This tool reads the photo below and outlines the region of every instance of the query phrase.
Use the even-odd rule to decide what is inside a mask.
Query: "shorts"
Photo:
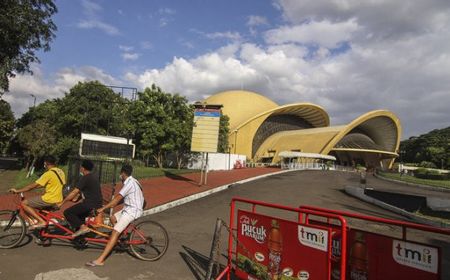
[[[122,210],[117,212],[114,215],[117,221],[117,222],[114,226],[114,230],[120,233],[125,230],[128,225],[136,219],[130,215]]]
[[[54,203],[48,203],[44,201],[43,201],[41,196],[37,196],[27,199],[28,201],[28,205],[33,208],[38,209],[48,208],[50,207],[54,207],[57,205]]]

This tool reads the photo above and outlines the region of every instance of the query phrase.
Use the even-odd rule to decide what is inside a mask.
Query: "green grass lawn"
[[[401,177],[399,173],[395,173],[381,172],[381,171],[377,173],[381,176],[392,179],[406,182],[424,185],[433,186],[437,187],[450,188],[450,180],[436,180],[422,179],[418,178],[408,175],[402,175]]]
[[[42,170],[36,172],[28,178],[26,178],[27,172],[24,168],[21,170],[17,170],[5,171],[0,174],[0,193],[4,193],[8,191],[11,187],[20,188],[25,186],[37,180],[40,175],[42,174]],[[176,176],[189,173],[198,172],[198,170],[182,169],[163,169],[147,167],[135,167],[134,169],[133,176],[138,179],[166,176],[168,177],[172,176]],[[64,171],[67,177],[67,166],[60,166]],[[119,181],[118,173],[116,179],[118,183]]]

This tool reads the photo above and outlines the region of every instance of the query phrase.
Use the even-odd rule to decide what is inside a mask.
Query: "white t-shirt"
[[[143,211],[144,197],[139,184],[136,179],[130,176],[124,181],[124,185],[120,191],[119,194],[124,197],[124,207],[122,211],[130,215],[136,219],[142,215]]]

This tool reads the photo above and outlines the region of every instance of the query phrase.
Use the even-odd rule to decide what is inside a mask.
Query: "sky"
[[[450,126],[450,0],[314,0],[109,0],[56,0],[58,12],[53,19],[58,28],[50,52],[38,52],[41,63],[32,65],[34,75],[19,75],[10,81],[10,91],[2,97],[10,103],[17,118],[34,104],[33,93],[38,104],[48,99],[59,98],[78,82],[97,80],[107,85],[134,87],[140,90],[155,84],[165,92],[178,93],[187,97],[190,102],[198,101],[221,91],[239,89],[257,92],[281,105],[290,103],[309,102],[322,106],[330,115],[331,125],[345,124],[370,110],[383,109],[392,111],[401,121],[404,139],[425,133],[431,130]]]

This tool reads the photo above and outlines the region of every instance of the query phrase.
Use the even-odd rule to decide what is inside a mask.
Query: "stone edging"
[[[416,222],[433,226],[437,227],[450,229],[450,223],[440,222],[428,219],[414,214],[397,207],[391,205],[371,197],[364,194],[364,189],[359,187],[349,186],[345,186],[345,192],[350,195],[358,198],[364,201],[375,205],[385,209],[406,217]]]
[[[377,178],[383,180],[391,182],[403,184],[407,185],[424,189],[429,190],[431,190],[439,192],[449,192],[450,194],[450,189],[441,187],[425,185],[418,184],[402,181],[384,177],[375,173],[373,175]]]

